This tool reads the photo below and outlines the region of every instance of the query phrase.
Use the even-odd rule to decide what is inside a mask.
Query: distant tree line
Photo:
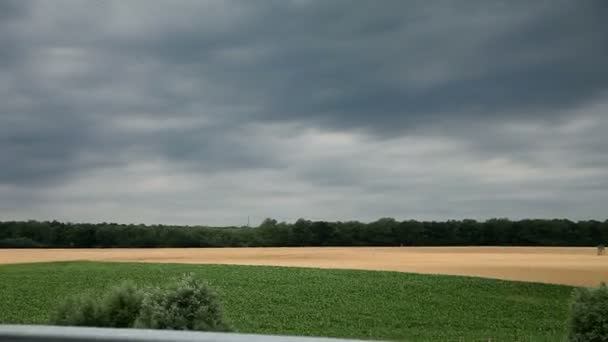
[[[130,225],[111,223],[66,223],[55,221],[41,221],[0,222],[0,248],[19,247],[184,247],[251,247],[274,246],[472,246],[595,246],[608,243],[608,220],[602,222],[593,220],[575,222],[563,219],[532,219],[513,221],[506,219],[492,219],[482,222],[474,220],[424,221],[400,221],[390,218],[383,218],[370,223],[362,223],[357,221],[339,222],[313,221],[300,219],[293,223],[278,222],[273,219],[267,219],[257,227],[223,227],[148,225]]]

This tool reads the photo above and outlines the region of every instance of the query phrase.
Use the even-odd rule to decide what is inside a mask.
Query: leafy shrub
[[[219,301],[215,293],[206,284],[199,281],[190,276],[184,276],[176,285],[166,288],[141,289],[132,284],[127,282],[112,288],[105,294],[100,296],[94,292],[68,298],[60,304],[52,316],[50,322],[56,325],[109,327],[132,327],[156,329],[219,331],[228,331],[229,328],[224,319]]]
[[[570,330],[569,337],[570,341],[577,342],[595,342],[608,341],[608,288],[604,282],[599,288],[592,289],[586,288],[576,289],[573,294],[573,299],[570,307],[571,311],[569,326]]]
[[[57,325],[85,326],[108,327],[132,327],[139,313],[143,297],[143,292],[130,283],[126,282],[110,289],[108,293],[100,297],[97,293],[88,293],[68,298],[58,306],[55,312],[51,317],[51,323]]]
[[[0,248],[32,248],[43,247],[43,245],[36,241],[29,238],[21,237],[11,238],[0,239]]]
[[[132,327],[139,313],[143,298],[143,291],[137,288],[131,283],[127,282],[111,289],[101,300],[99,304],[101,314],[105,323],[110,327]]]
[[[142,304],[140,314],[135,326],[141,328],[184,330],[221,331],[229,331],[230,329],[223,316],[219,300],[211,288],[187,274],[175,286],[163,289],[159,288],[147,292]]]
[[[62,302],[60,304],[52,315],[50,320],[51,324],[57,325],[74,326],[107,326],[104,318],[100,310],[98,303],[90,293],[77,296],[69,297]]]

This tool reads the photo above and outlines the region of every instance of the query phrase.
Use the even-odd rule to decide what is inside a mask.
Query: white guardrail
[[[230,333],[160,330],[101,328],[54,326],[30,325],[0,325],[0,341],[5,342],[57,342],[61,341],[76,342],[89,342],[93,341],[112,342],[165,342],[169,341],[180,342],[275,342],[281,341],[292,342],[344,342],[353,340],[307,337],[259,335]]]

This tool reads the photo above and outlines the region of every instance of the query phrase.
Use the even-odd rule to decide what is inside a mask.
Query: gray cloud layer
[[[241,224],[247,215],[293,220],[298,217],[369,220],[382,216],[434,219],[469,217],[539,217],[606,218],[602,204],[608,199],[608,141],[604,137],[608,124],[608,33],[605,22],[608,6],[604,1],[499,2],[399,1],[125,1],[4,1],[0,6],[0,218],[182,223]]]

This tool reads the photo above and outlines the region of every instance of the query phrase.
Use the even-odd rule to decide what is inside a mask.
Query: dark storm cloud
[[[24,16],[27,12],[27,5],[17,0],[5,0],[0,3],[0,22],[6,22],[18,19]]]
[[[603,19],[608,12],[607,6],[602,1],[576,2],[503,3],[473,2],[461,4],[418,2],[383,2],[382,6],[352,1],[306,2],[297,7],[288,2],[265,2],[246,6],[246,14],[220,32],[209,32],[196,23],[167,28],[161,32],[144,32],[135,36],[118,37],[116,42],[107,42],[116,52],[160,61],[170,73],[185,69],[212,82],[223,92],[214,96],[230,102],[259,105],[235,120],[304,121],[337,129],[362,129],[379,135],[398,134],[405,129],[447,121],[498,119],[508,110],[511,116],[528,117],[531,110],[535,112],[534,118],[558,120],[557,109],[579,105],[595,97],[608,86],[608,67],[604,60],[608,53],[608,40]]]
[[[0,185],[22,188],[61,186],[102,169],[120,169],[134,163],[157,160],[205,177],[228,172],[270,170],[308,184],[331,189],[364,189],[369,193],[389,193],[391,183],[399,191],[427,191],[413,182],[425,176],[427,169],[405,170],[408,180],[399,185],[380,168],[360,165],[358,150],[383,157],[371,158],[380,165],[393,165],[392,156],[379,153],[392,144],[403,144],[402,137],[413,137],[406,144],[416,145],[415,140],[458,144],[463,160],[509,160],[520,173],[534,178],[520,168],[548,168],[559,164],[566,171],[608,168],[607,145],[600,128],[606,126],[603,100],[608,89],[608,33],[604,20],[608,15],[608,5],[603,1],[502,2],[396,1],[131,1],[104,2],[42,1],[0,1]],[[313,142],[288,140],[309,130],[366,136],[348,156],[324,155],[324,148],[307,150]],[[570,133],[562,133],[580,116],[592,116],[592,127]],[[443,174],[448,180],[472,187],[479,186],[476,181]],[[408,162],[435,164],[433,157],[416,156]],[[534,132],[503,129],[510,125],[541,128]],[[35,197],[34,192],[24,196],[15,189],[14,199]],[[605,177],[595,174],[593,184],[604,184]],[[565,134],[569,143],[563,144],[554,134]],[[447,186],[428,195],[440,197]],[[255,128],[278,125],[276,131]],[[452,213],[460,209],[456,206],[441,211]],[[334,142],[330,136],[326,142],[328,151]],[[447,158],[444,152],[432,156]]]
[[[438,37],[432,33],[426,36],[424,26],[420,29],[420,36],[413,40],[407,39],[407,31],[413,26],[405,20],[385,38],[380,35],[361,41],[359,36],[335,37],[336,45],[319,51],[309,59],[318,61],[320,66],[296,57],[294,63],[285,62],[286,73],[296,73],[285,86],[272,92],[280,99],[269,116],[279,119],[292,112],[300,118],[306,113],[312,113],[325,123],[340,127],[350,126],[376,129],[382,134],[393,129],[399,130],[420,124],[429,124],[441,120],[455,121],[497,117],[506,111],[525,117],[528,111],[541,108],[536,114],[543,118],[557,118],[556,110],[579,104],[594,97],[608,85],[608,66],[602,56],[608,55],[608,45],[603,17],[607,12],[604,4],[584,5],[569,2],[557,9],[548,6],[541,9],[532,8],[538,16],[505,28],[486,38],[481,38],[495,27],[491,20],[461,28],[457,24],[454,32],[448,31],[451,25],[449,16],[431,20],[445,21],[446,30]],[[427,61],[445,64],[447,76],[439,75],[434,84],[416,90],[417,79],[407,74],[427,67]],[[335,89],[337,94],[317,103],[310,99],[318,89]],[[401,82],[391,82],[391,72],[397,72],[404,67],[406,71]],[[474,47],[460,46],[459,39],[465,41],[480,35]],[[394,11],[405,13],[408,6],[404,4],[402,8]],[[426,42],[424,37],[437,40],[435,44]],[[481,15],[501,14],[481,11]],[[468,56],[458,56],[462,48]],[[475,20],[468,16],[460,20]],[[383,42],[375,47],[373,42]],[[449,72],[457,73],[451,78]],[[512,13],[515,20],[518,13]]]
[[[0,68],[5,67],[14,62],[19,56],[18,50],[19,48],[18,41],[11,31],[11,24],[23,17],[27,11],[24,5],[17,1],[9,1],[0,2],[0,46],[2,47],[0,50]]]

